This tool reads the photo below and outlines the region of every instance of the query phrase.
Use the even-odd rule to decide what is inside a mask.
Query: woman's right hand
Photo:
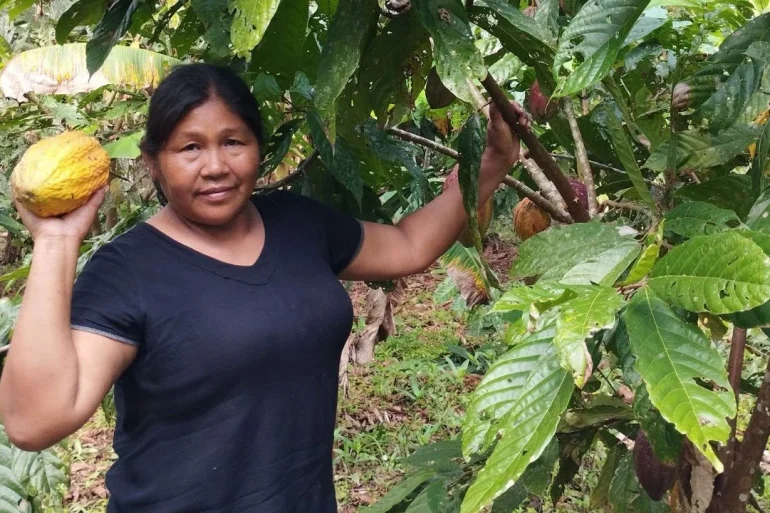
[[[33,240],[37,241],[43,238],[75,240],[79,243],[83,241],[94,223],[99,209],[104,199],[107,187],[105,186],[93,194],[87,203],[71,212],[59,217],[43,218],[36,215],[26,208],[14,197],[14,204],[21,217],[21,221],[30,232]]]

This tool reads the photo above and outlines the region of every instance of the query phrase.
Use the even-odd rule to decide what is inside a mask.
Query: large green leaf
[[[141,152],[139,144],[145,132],[141,130],[135,132],[126,134],[118,138],[103,145],[103,148],[108,154],[112,158],[136,159],[140,156]]]
[[[741,113],[745,110],[751,99],[759,87],[763,77],[766,63],[756,59],[748,58],[738,66],[736,70],[718,90],[700,106],[696,114],[702,118],[709,120],[709,130],[715,133],[730,126],[737,121]]]
[[[555,327],[550,328],[530,334],[510,350],[496,360],[473,393],[463,424],[462,439],[463,454],[468,457],[487,448],[496,434],[492,427],[511,410],[522,397],[522,392],[536,376],[536,372],[540,369],[547,359],[543,355],[548,355],[554,359],[556,355],[553,339],[555,332]]]
[[[55,36],[57,44],[62,44],[66,43],[67,38],[74,28],[81,25],[88,26],[95,24],[100,20],[104,12],[105,4],[104,0],[79,0],[70,6],[59,18],[56,24]]]
[[[230,46],[230,36],[229,32],[232,21],[232,16],[227,10],[228,4],[228,0],[191,0],[191,4],[193,8],[206,28],[205,38],[206,42],[210,45],[212,53],[216,57],[222,58],[228,55]]]
[[[675,194],[676,198],[710,203],[721,208],[734,211],[741,218],[745,218],[751,207],[754,197],[752,191],[751,178],[747,175],[729,174],[696,184],[683,185]]]
[[[482,154],[484,150],[484,140],[479,115],[474,113],[468,120],[457,137],[460,154],[458,176],[458,181],[462,194],[464,207],[468,216],[468,225],[473,237],[475,246],[478,252],[482,252],[481,238],[478,222],[479,186],[478,181]]]
[[[264,151],[263,161],[260,168],[260,175],[265,176],[273,172],[278,165],[282,162],[291,145],[293,137],[304,121],[301,117],[286,122],[278,128],[268,141]]]
[[[515,510],[530,496],[544,496],[551,479],[551,476],[555,465],[559,458],[559,441],[554,437],[538,459],[530,464],[513,486],[495,500],[492,508],[491,513],[510,513]]]
[[[329,28],[329,32],[320,58],[316,88],[315,104],[322,119],[330,142],[336,144],[336,102],[349,80],[356,70],[373,24],[377,18],[379,11],[375,0],[341,0]]]
[[[707,235],[735,228],[742,223],[733,210],[721,209],[709,203],[695,201],[680,204],[665,215],[665,230],[689,238],[701,235]]]
[[[0,439],[0,510],[4,513],[22,513],[20,506],[21,501],[27,499],[28,495],[26,490],[13,470],[13,456],[15,448],[12,447],[8,441],[3,429]]]
[[[561,302],[560,299],[567,300],[576,295],[567,286],[554,282],[546,280],[540,280],[532,286],[515,286],[506,291],[495,303],[489,313],[501,313],[515,311],[520,311],[527,312],[535,305],[545,305],[549,308]],[[565,292],[569,292],[569,294],[565,296]]]
[[[235,12],[231,28],[231,38],[236,55],[242,56],[246,55],[260,42],[279,6],[281,0],[262,0],[258,1],[244,0],[231,0],[230,9]]]
[[[1,211],[0,212],[0,227],[15,235],[24,235],[27,230],[22,224],[18,222],[7,214]]]
[[[417,80],[424,71],[423,84],[427,77],[427,70],[420,70],[425,64],[430,65],[431,52],[428,33],[411,11],[390,22],[384,28],[372,41],[367,48],[361,63],[360,86],[370,97],[370,101],[378,118],[382,123],[390,104],[398,101],[409,102],[408,88],[410,80]]]
[[[746,219],[746,225],[753,230],[763,232],[770,233],[770,187],[763,190],[751,208]]]
[[[614,150],[633,184],[641,200],[649,206],[654,212],[657,208],[652,198],[634,154],[632,145],[627,136],[626,131],[619,118],[613,110],[606,109],[608,115],[604,118],[606,121],[606,131],[610,136]]]
[[[386,132],[378,127],[375,120],[369,118],[360,128],[366,138],[372,152],[377,157],[382,160],[405,168],[412,177],[415,185],[413,199],[421,206],[434,197],[426,176],[421,167],[417,165],[415,158],[419,150],[419,147],[389,136]]]
[[[667,464],[676,465],[679,459],[683,445],[684,438],[671,423],[662,418],[659,411],[652,406],[646,386],[642,385],[635,389],[633,408],[635,417],[644,431],[651,446],[658,459]]]
[[[554,73],[557,77],[565,64],[572,63],[575,68],[565,77],[560,77],[556,94],[566,96],[580,91],[600,81],[609,73],[613,66],[624,41],[650,0],[589,0],[580,10],[561,35],[553,66]]]
[[[624,317],[632,350],[636,358],[635,367],[645,381],[651,402],[665,419],[670,422],[694,444],[709,460],[720,473],[724,469],[721,462],[709,444],[712,440],[725,444],[730,432],[730,427],[726,419],[736,415],[736,404],[727,377],[724,361],[705,336],[696,326],[686,323],[662,300],[657,297],[647,287],[638,291],[624,312]],[[713,390],[702,385],[700,381],[713,383],[722,390]]]
[[[763,185],[766,181],[765,178],[768,167],[768,162],[770,155],[770,122],[766,122],[763,128],[756,146],[756,151],[751,169],[752,185],[752,189],[755,195],[758,195]]]
[[[470,276],[475,286],[479,290],[484,291],[485,295],[489,296],[492,288],[498,285],[496,277],[491,273],[479,254],[474,247],[466,247],[456,241],[438,260],[443,266],[454,268],[461,273]]]
[[[193,46],[205,32],[205,27],[194,8],[185,9],[183,17],[176,30],[174,30],[170,37],[170,43],[176,55],[184,55],[188,54]]]
[[[137,88],[155,87],[172,67],[182,63],[177,59],[139,48],[120,46],[113,47],[97,72],[89,76],[85,43],[71,43],[71,44],[42,47],[28,50],[17,55],[7,63],[0,74],[0,88],[5,96],[12,97],[20,101],[26,101],[25,94],[31,92],[42,94],[72,94],[91,91],[109,84]]]
[[[261,40],[252,53],[251,59],[256,70],[275,76],[286,88],[290,85],[301,63],[302,55],[306,37],[309,13],[309,0],[282,0]]]
[[[364,183],[359,172],[359,162],[343,138],[338,139],[336,149],[333,149],[324,132],[321,121],[317,113],[313,112],[308,117],[309,129],[315,146],[319,151],[321,159],[340,184],[348,189],[356,200],[360,203],[363,197],[363,191]]]
[[[117,0],[108,6],[90,38],[86,44],[86,61],[88,74],[93,74],[101,68],[114,46],[118,43],[129,27],[134,13],[140,5],[141,0]]]
[[[593,363],[585,342],[587,338],[591,336],[599,330],[611,327],[614,323],[616,314],[623,305],[623,298],[611,287],[589,286],[577,288],[578,296],[561,305],[561,312],[557,318],[556,331],[554,342],[558,352],[561,366],[570,371],[577,387],[582,388],[593,372]]]
[[[724,317],[738,327],[747,328],[765,327],[770,325],[770,300],[752,309],[738,312]],[[770,256],[770,234],[751,230],[739,230],[734,232],[752,241],[764,251],[765,255]]]
[[[475,46],[467,15],[460,0],[422,0],[413,4],[417,17],[430,34],[433,41],[433,47],[436,69],[442,83],[456,96],[464,101],[471,103],[473,99],[471,88],[475,79],[483,79],[487,73],[481,54]]]
[[[375,504],[364,508],[360,509],[360,513],[386,513],[392,509],[423,484],[435,475],[435,471],[429,469],[421,470],[408,476],[393,488]]]
[[[714,314],[723,314],[747,310],[770,300],[770,258],[752,241],[731,231],[696,237],[674,248],[655,265],[650,273],[649,286],[659,296],[672,304],[693,312],[710,312]]]
[[[591,492],[589,506],[592,508],[603,508],[609,504],[609,494],[612,481],[617,471],[618,462],[621,449],[617,445],[611,447],[607,454],[604,464],[602,468],[596,485]]]
[[[740,153],[746,150],[759,134],[759,129],[755,127],[736,125],[725,130],[716,135],[702,134],[695,132],[682,132],[676,134],[676,163],[677,169],[688,168],[699,170],[724,164]],[[657,146],[643,166],[657,172],[662,172],[667,169],[670,144],[670,140]]]
[[[704,66],[699,69],[688,81],[692,89],[690,95],[692,106],[697,108],[711,96],[721,82],[728,80],[745,59],[745,53],[752,44],[758,41],[770,41],[770,13],[766,13],[755,18],[725,39],[720,46],[719,51],[709,56]]]
[[[514,485],[530,463],[538,459],[553,437],[561,415],[567,407],[575,385],[569,374],[557,362],[554,345],[546,343],[535,368],[526,373],[525,378],[506,415],[498,424],[497,429],[502,435],[485,466],[479,473],[465,495],[461,508],[461,513],[476,513]],[[509,384],[522,377],[520,368],[504,377]],[[513,351],[519,350],[522,346],[517,346]]]
[[[502,0],[480,0],[474,4],[469,12],[472,22],[497,37],[504,48],[535,69],[542,89],[547,95],[551,92],[555,84],[550,68],[553,58],[554,51],[549,44],[553,39],[553,35],[532,19],[522,14],[517,8]],[[558,13],[558,0],[552,0],[550,4],[556,4],[555,8]]]
[[[512,275],[521,277],[541,275],[541,279],[563,280],[570,272],[575,279],[567,280],[573,284],[585,284],[596,283],[610,285],[623,271],[622,264],[630,265],[635,256],[628,260],[629,255],[638,254],[641,246],[629,235],[623,235],[619,227],[605,223],[579,223],[575,224],[555,226],[527,240],[520,245],[518,257],[511,270]]]
[[[639,281],[647,275],[657,261],[661,247],[657,244],[650,244],[644,249],[624,280],[622,284],[627,285],[633,284]]]
[[[14,473],[20,478],[20,482],[28,489],[34,490],[39,494],[45,494],[49,496],[59,496],[58,486],[69,483],[66,466],[60,459],[49,450],[40,452],[27,452],[15,449],[14,453],[13,464]]]

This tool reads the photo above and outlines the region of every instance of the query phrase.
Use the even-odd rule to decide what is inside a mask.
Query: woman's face
[[[256,137],[246,124],[216,96],[189,112],[176,127],[152,166],[153,179],[159,180],[169,204],[180,215],[196,223],[214,226],[226,224],[234,219],[242,210],[252,193],[257,179],[260,159],[260,150]]]

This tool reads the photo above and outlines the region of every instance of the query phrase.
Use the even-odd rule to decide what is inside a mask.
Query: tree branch
[[[563,215],[561,210],[557,208],[554,204],[521,182],[507,175],[502,182],[511,187],[524,196],[529,199],[538,206],[547,212],[555,219],[561,222],[569,224],[573,222],[571,218]]]
[[[735,327],[733,332],[728,363],[728,376],[730,384],[734,392],[735,399],[737,404],[739,400],[741,376],[744,361],[747,333],[746,329]],[[731,467],[733,462],[737,445],[736,432],[736,419],[727,419],[731,429],[731,434],[720,458],[727,469]],[[723,478],[719,484],[719,490],[721,491],[725,480]]]
[[[147,44],[148,46],[158,41],[161,33],[170,21],[173,16],[186,4],[186,0],[180,0],[170,8],[163,16],[156,26],[154,31],[150,39]]]
[[[296,170],[285,177],[275,182],[262,186],[256,187],[256,191],[266,191],[275,190],[285,186],[291,183],[300,177],[313,163],[319,156],[319,150],[314,150],[310,155],[297,166]]]
[[[745,512],[748,498],[754,483],[755,475],[759,470],[759,466],[770,435],[770,360],[763,381],[760,387],[755,406],[750,419],[742,441],[731,466],[725,468],[725,481],[720,494],[716,496],[714,502],[715,510],[720,512],[739,513]]]
[[[458,160],[460,156],[459,152],[451,148],[442,145],[434,141],[400,129],[393,127],[387,129],[387,132],[398,137],[403,140],[417,144],[434,150],[450,157],[456,160]]]
[[[644,207],[633,203],[622,202],[618,202],[611,200],[606,200],[602,202],[602,206],[608,206],[614,208],[628,210],[644,214],[645,215],[654,221],[656,219],[653,213]]]
[[[565,114],[568,120],[570,128],[575,144],[577,164],[578,171],[581,176],[586,187],[589,212],[591,217],[595,216],[598,212],[598,206],[596,198],[596,193],[593,175],[582,135],[579,128],[574,111],[571,98],[568,97],[562,102]]]
[[[566,210],[566,203],[554,185],[545,175],[533,160],[529,159],[521,158],[522,165],[526,168],[530,176],[536,184],[545,197],[561,210],[565,218],[571,218]]]
[[[518,117],[505,94],[491,75],[487,74],[482,83],[500,112],[503,118],[509,125],[511,129],[527,147],[532,158],[540,167],[548,178],[555,186],[567,204],[567,208],[573,220],[580,222],[586,222],[590,220],[590,216],[580,203],[570,183],[556,163],[534,134],[518,124]]]
[[[626,174],[626,172],[606,164],[591,160],[589,160],[590,165],[596,168],[605,169],[617,173]],[[575,156],[570,155],[566,155],[554,153],[549,154],[555,159],[575,161],[577,160]],[[528,152],[525,152],[525,156],[527,156]]]

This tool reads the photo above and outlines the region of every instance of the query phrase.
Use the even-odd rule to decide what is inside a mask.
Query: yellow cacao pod
[[[66,131],[58,135],[43,139],[28,148],[14,169],[10,180],[14,195],[22,205],[40,217],[51,217],[66,214],[85,204],[94,192],[106,185],[108,180],[110,160],[109,156],[96,139],[80,131]]]
[[[524,241],[537,234],[547,229],[551,223],[551,218],[549,214],[534,203],[529,198],[525,198],[516,205],[513,214],[515,231],[522,241]]]

